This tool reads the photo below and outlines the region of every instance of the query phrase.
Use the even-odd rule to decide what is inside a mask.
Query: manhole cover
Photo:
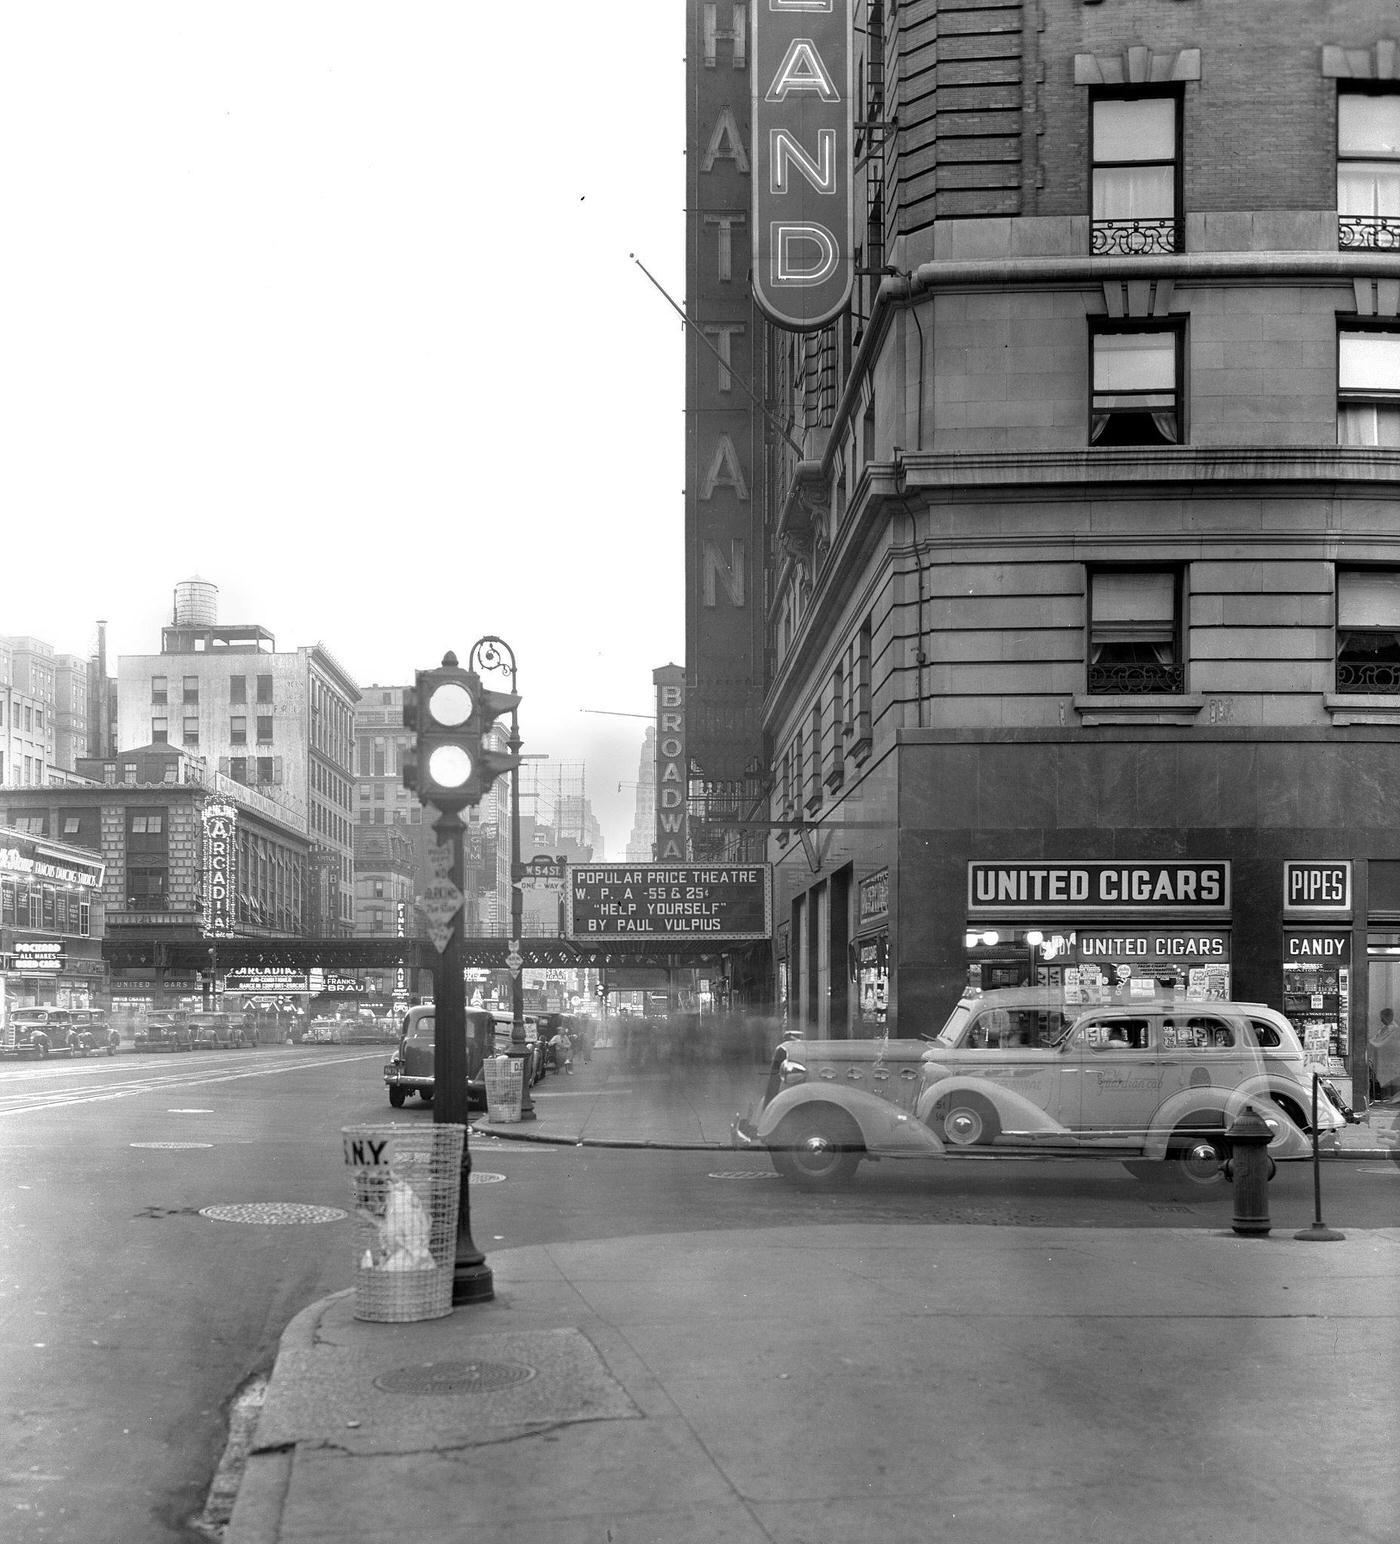
[[[206,1142],[182,1141],[153,1141],[149,1142],[134,1142],[129,1144],[132,1148],[143,1149],[178,1150],[212,1148],[214,1144]]]
[[[727,1180],[745,1180],[749,1179],[766,1180],[779,1178],[775,1170],[723,1171],[712,1172],[707,1176],[712,1179]]]
[[[492,1172],[478,1172],[474,1170],[469,1174],[469,1185],[482,1185],[502,1182],[506,1179],[506,1175]]]
[[[274,1202],[219,1205],[202,1208],[198,1214],[211,1220],[264,1225],[314,1224],[342,1220],[347,1214],[343,1211],[332,1208],[294,1203]]]
[[[536,1375],[536,1369],[524,1363],[483,1361],[471,1362],[446,1361],[395,1370],[374,1379],[375,1386],[385,1392],[416,1395],[458,1395],[493,1392],[532,1380]]]

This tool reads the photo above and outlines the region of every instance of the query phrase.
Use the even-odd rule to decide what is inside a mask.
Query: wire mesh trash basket
[[[383,1322],[408,1322],[445,1316],[451,1312],[458,1209],[465,1127],[457,1123],[424,1125],[366,1125],[342,1127],[345,1161],[349,1170],[357,1229],[354,1317]]]
[[[523,1100],[523,1059],[501,1054],[486,1060],[484,1066],[488,1119],[492,1123],[520,1122]]]

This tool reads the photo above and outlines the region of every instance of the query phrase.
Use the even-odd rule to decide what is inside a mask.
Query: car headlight
[[[785,1059],[779,1070],[779,1075],[784,1081],[804,1078],[807,1074],[807,1069],[805,1065],[789,1057]]]

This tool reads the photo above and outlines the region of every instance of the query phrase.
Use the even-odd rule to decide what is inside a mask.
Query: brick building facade
[[[704,639],[763,621],[761,732],[750,743],[769,771],[776,907],[775,990],[792,1020],[817,1033],[932,1030],[962,989],[1121,968],[1275,1004],[1313,1030],[1364,1101],[1364,1032],[1400,993],[1400,833],[1393,778],[1400,710],[1400,53],[1394,7],[1367,0],[1284,0],[1272,5],[859,0],[852,30],[857,228],[849,313],[815,334],[782,332],[754,312],[736,320],[724,369],[694,342],[688,390],[697,537],[688,562],[692,683],[714,675]],[[725,295],[713,230],[743,225],[751,90],[741,6],[691,6],[693,335]],[[717,585],[704,557],[707,467],[720,465],[708,494],[747,511],[747,588]],[[723,400],[731,459],[715,458],[712,403]]]

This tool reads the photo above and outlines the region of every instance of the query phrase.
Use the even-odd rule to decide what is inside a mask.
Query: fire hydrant
[[[1275,1164],[1267,1149],[1274,1134],[1264,1120],[1252,1106],[1246,1106],[1225,1135],[1232,1152],[1225,1166],[1225,1174],[1233,1183],[1234,1207],[1233,1229],[1236,1234],[1251,1236],[1266,1236],[1271,1230],[1267,1191],[1267,1186],[1275,1171]]]

